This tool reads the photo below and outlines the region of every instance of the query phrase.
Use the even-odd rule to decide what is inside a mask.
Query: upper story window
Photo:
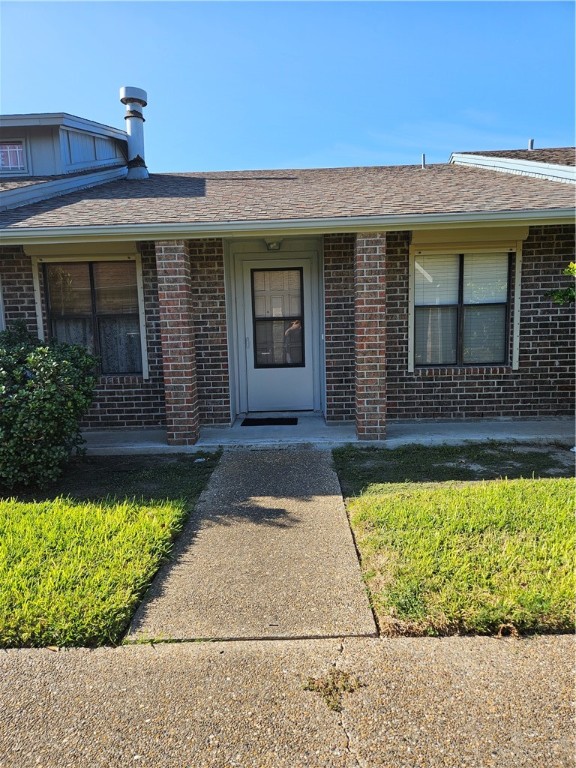
[[[139,306],[135,263],[130,261],[102,261],[98,262],[82,262],[48,263],[45,267],[46,282],[48,287],[48,313],[51,335],[60,341],[84,346],[100,359],[101,373],[106,374],[142,373],[142,359]]]
[[[0,172],[21,172],[26,171],[26,167],[24,145],[23,141],[0,141]]]
[[[416,366],[446,365],[507,364],[510,307],[509,288],[510,256],[506,253],[474,253],[470,254],[417,255],[414,264],[414,362]]]

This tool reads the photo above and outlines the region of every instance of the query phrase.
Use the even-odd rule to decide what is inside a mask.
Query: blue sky
[[[14,2],[1,1],[0,111],[4,113],[64,111],[121,128],[125,122],[117,91],[121,85],[133,85],[148,90],[145,133],[147,163],[151,172],[261,168],[318,167],[418,163],[424,151],[429,162],[446,162],[451,151],[526,147],[532,137],[536,147],[574,144],[574,4],[570,2]]]

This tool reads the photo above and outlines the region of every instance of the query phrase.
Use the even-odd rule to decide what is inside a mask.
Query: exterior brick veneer
[[[192,297],[190,257],[188,243],[184,241],[157,241],[156,252],[160,325],[163,359],[167,438],[169,444],[182,445],[194,444],[198,440],[199,422],[199,410],[196,375],[196,358],[192,317]]]
[[[326,421],[354,421],[356,408],[355,397],[354,324],[355,298],[354,293],[354,260],[356,238],[354,234],[326,235],[324,239],[324,285],[325,307]]]
[[[523,262],[521,288],[520,367],[515,372],[510,366],[425,368],[407,373],[408,345],[408,273],[409,233],[387,233],[387,390],[389,419],[480,418],[516,417],[521,418],[569,415],[573,413],[574,369],[574,307],[559,307],[553,304],[548,294],[551,289],[567,285],[568,279],[560,274],[569,261],[574,259],[574,229],[570,226],[530,227],[529,235],[523,246]]]
[[[550,290],[570,284],[561,271],[574,256],[574,229],[570,226],[532,226],[523,247],[519,371],[508,366],[423,368],[408,374],[408,304],[409,232],[390,232],[383,234],[331,234],[324,237],[326,405],[327,421],[355,420],[360,440],[383,439],[387,420],[409,419],[522,418],[570,415],[573,411],[574,375],[574,307],[558,307],[549,299]],[[99,379],[95,402],[82,425],[90,428],[167,427],[170,442],[187,445],[196,441],[200,424],[226,424],[230,422],[230,388],[227,340],[223,244],[221,239],[140,244],[144,287],[144,309],[150,377],[110,375]],[[38,334],[30,258],[20,246],[0,247],[0,276],[6,323],[24,319],[30,331]]]
[[[358,233],[356,238],[355,259],[355,349],[356,361],[355,382],[356,404],[356,426],[358,438],[362,440],[384,440],[386,427],[386,259],[387,234],[383,233],[374,233],[370,234]]]
[[[0,247],[0,278],[6,323],[8,327],[13,323],[19,321],[24,321],[30,333],[38,336],[36,309],[34,295],[31,260],[25,253],[21,246]]]
[[[207,239],[189,242],[191,274],[192,319],[195,338],[197,387],[200,424],[230,425],[230,393],[224,269],[224,248],[222,239]]]
[[[100,376],[97,386],[94,403],[82,423],[84,428],[110,429],[115,428],[164,427],[165,421],[164,388],[162,354],[157,286],[158,284],[154,243],[146,242],[140,244],[144,295],[144,311],[149,372],[149,377],[146,381],[139,375],[121,375]]]

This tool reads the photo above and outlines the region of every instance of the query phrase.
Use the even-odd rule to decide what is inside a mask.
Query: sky
[[[124,110],[117,93],[124,84],[148,91],[145,130],[146,163],[151,172],[419,164],[424,152],[428,163],[446,162],[453,151],[525,148],[532,137],[536,147],[573,145],[575,140],[575,5],[571,2],[329,2],[165,2],[11,2],[0,2],[0,113],[65,112],[124,129]]]

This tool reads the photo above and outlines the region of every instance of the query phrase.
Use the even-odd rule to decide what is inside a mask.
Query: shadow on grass
[[[530,445],[495,442],[483,443],[469,443],[457,446],[426,446],[415,444],[392,449],[380,448],[359,448],[353,445],[334,450],[334,459],[344,496],[350,497],[382,490],[381,485],[399,483],[435,483],[453,481],[472,481],[505,478],[572,477],[574,472],[574,454],[570,452],[569,447],[558,444],[550,445]]]
[[[201,493],[218,462],[220,453],[205,454],[160,456],[102,456],[73,458],[66,467],[63,474],[57,481],[42,489],[28,487],[10,490],[0,489],[0,499],[14,498],[24,502],[39,502],[52,500],[60,496],[76,501],[100,503],[135,498],[149,501],[184,499],[192,505]]]

